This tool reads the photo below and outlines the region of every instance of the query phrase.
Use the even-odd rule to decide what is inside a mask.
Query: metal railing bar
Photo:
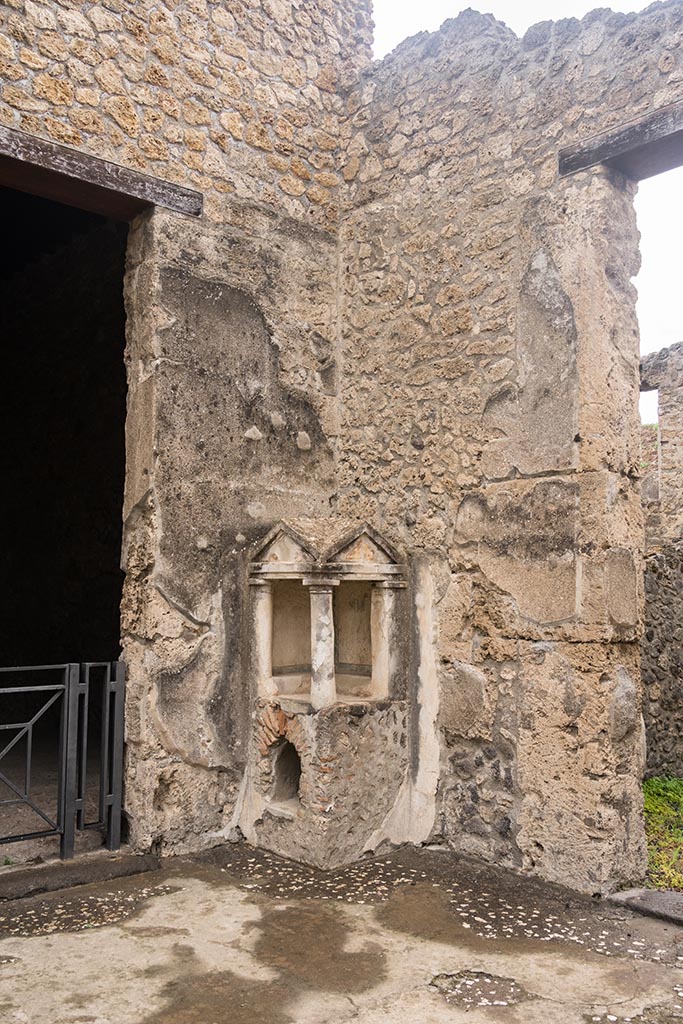
[[[21,799],[21,802],[27,805],[53,828],[58,828],[57,823],[49,817],[39,808],[32,801],[26,794],[22,794],[18,788],[0,771],[0,782],[4,784]]]
[[[77,730],[78,735],[77,754],[76,799],[75,806],[77,817],[76,827],[80,830],[84,823],[84,798],[86,785],[87,761],[88,708],[89,688],[89,669],[84,665],[80,666]]]
[[[32,686],[10,687],[0,688],[0,695],[14,695],[18,693],[52,691],[56,691],[63,692],[66,687],[62,684],[58,684],[50,685],[46,684],[44,685]]]
[[[109,758],[108,754],[110,737],[110,713],[109,672],[102,688],[101,739],[100,743],[99,796],[99,817],[104,821],[108,820],[106,800],[109,794]]]
[[[9,751],[28,733],[29,723],[27,723],[21,727],[21,731],[14,739],[10,741],[2,751],[0,751],[0,762],[4,758]]]
[[[20,739],[23,739],[28,730],[32,729],[38,720],[43,715],[50,709],[55,701],[59,699],[59,694],[55,693],[40,710],[34,716],[29,722],[25,722],[21,724],[16,723],[13,725],[4,726],[5,729],[13,729],[18,728],[23,729],[13,739],[8,742],[3,751],[0,751],[0,762],[7,755]]]
[[[125,664],[118,660],[111,667],[114,678],[105,688],[113,694],[114,704],[112,747],[110,751],[110,767],[111,801],[108,807],[107,822],[107,845],[109,850],[117,850],[120,846],[121,820],[123,781],[123,768],[125,693]]]
[[[78,708],[80,684],[80,665],[75,663],[69,665],[68,672],[66,700],[66,733],[64,746],[65,754],[65,771],[63,791],[63,806],[62,831],[60,845],[60,855],[62,859],[72,859],[74,852],[76,817],[75,806],[77,780],[78,740]]]
[[[84,830],[103,826],[104,822],[101,810],[101,769],[98,773],[98,809],[99,819],[93,822],[87,821],[85,802],[87,782],[87,712],[85,722],[84,746],[81,755],[81,782],[79,786],[79,812],[77,820],[77,826],[79,830]],[[81,663],[82,682],[86,683],[86,700],[89,708],[91,702],[90,698],[91,684],[91,670],[105,670],[103,684],[105,688],[109,676],[110,662]]]
[[[12,842],[28,840],[38,838],[48,837],[60,835],[60,830],[57,828],[51,828],[53,829],[20,834],[4,837],[0,837],[0,845]]]
[[[21,728],[21,732],[11,741],[7,745],[0,753],[0,761],[4,758],[9,751],[14,747],[33,726],[38,720],[59,698],[59,694],[55,694],[28,722],[24,723],[9,725],[0,727],[3,730],[8,730],[14,728]]]
[[[64,832],[64,815],[66,776],[66,759],[68,712],[67,690],[65,685],[64,694],[60,711],[57,789],[58,798],[57,805],[57,824],[60,835]]]
[[[60,855],[64,860],[73,856],[76,829],[105,829],[107,847],[111,850],[119,849],[122,809],[125,676],[125,665],[121,662],[86,662],[54,665],[0,667],[0,683],[10,675],[46,672],[60,673],[61,682],[41,682],[31,686],[28,680],[21,681],[21,685],[9,685],[9,679],[0,689],[0,696],[36,693],[45,694],[45,702],[28,721],[0,724],[0,734],[11,731],[17,732],[0,752],[1,761],[26,737],[27,742],[21,783],[15,783],[0,770],[0,781],[13,795],[0,801],[0,807],[26,806],[47,824],[46,829],[0,837],[0,845],[22,840],[60,835]],[[61,700],[59,738],[56,822],[30,798],[35,774],[33,760],[36,755],[34,725]],[[86,807],[88,776],[89,721],[91,714],[91,685],[100,685],[101,678],[101,706],[99,776],[99,821],[86,821]]]
[[[27,731],[27,743],[26,758],[24,778],[24,791],[26,796],[30,794],[32,754],[33,748],[33,729],[30,725]]]
[[[42,665],[20,666],[0,667],[0,674],[23,672],[48,671],[61,671],[65,672],[69,667],[69,663],[59,663],[54,665]]]
[[[49,710],[59,698],[60,694],[56,693],[53,697],[48,700],[38,712],[31,718],[27,724],[31,728],[47,710]]]

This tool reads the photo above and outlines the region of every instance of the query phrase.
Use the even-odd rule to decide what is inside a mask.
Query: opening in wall
[[[0,572],[0,663],[2,667],[116,661],[120,655],[121,558],[126,406],[124,273],[127,239],[127,224],[10,188],[0,188],[0,219],[5,243],[0,254],[0,333],[3,343],[3,377],[0,387],[0,478],[2,482]],[[57,673],[16,679],[17,693],[5,692],[0,702],[0,735],[13,740],[25,723],[34,720],[34,726],[21,742],[0,745],[0,811],[0,837],[34,834],[57,818],[59,765],[63,739],[62,700],[47,701],[49,691],[26,692],[21,689],[36,680],[47,688],[62,677]],[[103,708],[99,684],[92,688],[87,720],[87,770],[89,779],[97,779]],[[85,816],[97,820],[98,786],[89,784],[84,795]],[[50,851],[52,839],[36,839],[41,846],[19,844],[18,859]],[[82,833],[79,849],[102,842],[98,830]]]
[[[641,482],[641,497],[644,503],[658,501],[660,496],[660,472],[661,450],[659,425],[657,416],[658,404],[658,391],[651,391],[641,393],[641,462],[640,466]],[[652,397],[653,402],[645,408],[655,407],[655,418],[644,419],[642,397]]]
[[[124,270],[128,226],[54,202],[7,189],[0,189],[0,209],[6,244],[0,257],[0,331],[3,341],[3,378],[0,414],[3,443],[0,464],[3,492],[0,514],[4,542],[0,559],[1,584],[2,665],[52,664],[70,661],[115,660],[120,652],[119,612],[123,577],[121,569],[122,509],[125,466],[124,431],[126,410]]]
[[[680,286],[680,262],[678,254],[683,227],[683,166],[639,182],[635,204],[640,235],[641,269],[635,281],[638,292],[637,308],[641,342],[641,356],[666,348],[683,340],[683,291]],[[641,394],[641,423],[658,422],[656,392],[649,391]]]
[[[348,581],[341,583],[334,593],[335,649],[335,673],[338,696],[372,697],[372,641],[371,628],[372,584],[364,581]]]
[[[652,390],[650,391],[641,391],[639,403],[640,420],[642,427],[652,428],[656,434],[656,427],[659,421],[659,395],[658,390]]]
[[[273,618],[272,629],[272,672],[279,694],[305,694],[310,692],[311,680],[311,616],[309,591],[300,580],[279,580],[272,583]]]
[[[283,696],[320,710],[339,701],[390,700],[396,666],[395,637],[396,596],[405,586],[406,565],[398,553],[367,524],[349,530],[348,522],[322,521],[282,522],[274,526],[254,550],[249,573],[253,635],[252,666],[254,688],[260,699]],[[327,547],[320,551],[320,537],[328,538]]]
[[[274,749],[273,776],[273,783],[271,793],[271,800],[276,803],[286,803],[298,800],[301,774],[301,760],[295,746],[290,741],[284,740]]]
[[[639,183],[635,206],[640,232],[641,268],[635,282],[638,292],[637,309],[640,333],[641,375],[639,408],[641,425],[641,497],[648,510],[646,517],[648,544],[655,542],[660,533],[659,506],[662,496],[663,473],[670,487],[672,464],[675,470],[673,477],[677,479],[680,469],[677,458],[679,421],[681,346],[683,339],[683,296],[679,282],[680,271],[677,250],[683,226],[683,204],[680,198],[683,187],[683,167]]]

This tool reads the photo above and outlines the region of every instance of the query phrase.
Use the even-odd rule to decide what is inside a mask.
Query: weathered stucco
[[[369,6],[366,0],[209,3],[31,3],[12,0],[2,18],[0,121],[202,190],[206,209],[200,221],[155,210],[131,226],[126,277],[128,401],[124,550],[123,644],[129,673],[126,800],[132,845],[178,852],[239,835],[322,865],[342,862],[385,843],[435,841],[590,891],[605,891],[641,875],[645,864],[640,788],[644,754],[639,676],[642,516],[638,489],[638,338],[632,282],[639,261],[632,183],[605,167],[559,179],[558,148],[681,98],[683,2],[671,0],[636,16],[606,12],[533,27],[521,40],[495,19],[469,11],[371,65]],[[388,702],[345,703],[299,712],[270,695],[259,700],[249,554],[277,521],[299,518],[367,522],[407,557],[407,585],[397,598],[396,687]],[[287,733],[299,738],[302,767],[300,802],[287,826],[267,806],[273,760],[265,752]]]
[[[333,485],[333,457],[325,428],[333,400],[320,376],[317,351],[324,350],[329,329],[331,243],[324,233],[286,222],[266,238],[222,230],[197,232],[195,225],[158,212],[134,227],[130,253],[140,261],[128,269],[129,445],[137,450],[134,472],[128,474],[125,513],[128,571],[124,602],[124,648],[130,676],[129,707],[146,715],[139,723],[133,709],[128,738],[129,769],[136,781],[128,786],[128,807],[136,844],[158,840],[173,850],[209,840],[230,821],[246,759],[249,719],[247,552],[266,524],[285,514],[324,515]],[[192,789],[195,806],[190,823],[156,792],[158,777]],[[318,350],[310,352],[310,330],[320,339]],[[298,439],[304,431],[312,443],[302,450]],[[165,814],[174,818],[171,833],[166,830]]]

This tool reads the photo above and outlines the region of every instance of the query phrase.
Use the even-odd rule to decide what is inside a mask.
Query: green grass
[[[644,799],[645,825],[648,846],[648,883],[652,888],[683,891],[683,778],[653,777],[643,783]]]

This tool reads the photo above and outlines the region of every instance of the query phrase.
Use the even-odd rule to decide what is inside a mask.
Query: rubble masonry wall
[[[452,847],[595,890],[641,872],[644,853],[639,782],[643,764],[638,652],[641,605],[641,510],[635,486],[639,449],[637,413],[638,339],[631,280],[639,264],[632,184],[603,169],[559,180],[558,149],[680,97],[682,6],[664,3],[639,16],[606,12],[534,27],[520,40],[492,18],[466,12],[431,35],[417,35],[363,76],[349,103],[352,127],[346,175],[351,181],[342,232],[344,370],[340,510],[355,510],[429,562],[435,625],[435,671],[439,678],[441,767],[436,827]]]
[[[642,645],[643,706],[647,738],[647,774],[683,775],[682,709],[683,705],[683,642],[681,589],[683,564],[683,448],[681,441],[683,426],[683,344],[679,343],[643,357],[641,361],[641,390],[657,390],[659,419],[656,433],[646,426],[653,438],[643,489],[646,534],[644,631]]]
[[[222,840],[239,819],[253,710],[246,622],[246,559],[250,545],[282,517],[339,515],[368,521],[409,554],[412,572],[405,649],[408,754],[393,810],[356,840],[361,846],[441,837],[455,849],[514,865],[589,891],[602,891],[639,876],[644,866],[640,784],[644,753],[639,680],[642,519],[635,479],[638,462],[638,340],[631,278],[639,266],[632,183],[602,168],[561,180],[556,172],[559,147],[681,98],[683,4],[676,0],[635,16],[603,12],[531,29],[521,41],[492,17],[466,12],[433,35],[422,34],[372,66],[368,4],[265,0],[261,3],[69,3],[14,0],[2,12],[0,121],[199,189],[206,195],[200,222],[155,210],[131,228],[126,283],[129,394],[123,631],[129,673],[127,807],[134,846],[179,852]]]

